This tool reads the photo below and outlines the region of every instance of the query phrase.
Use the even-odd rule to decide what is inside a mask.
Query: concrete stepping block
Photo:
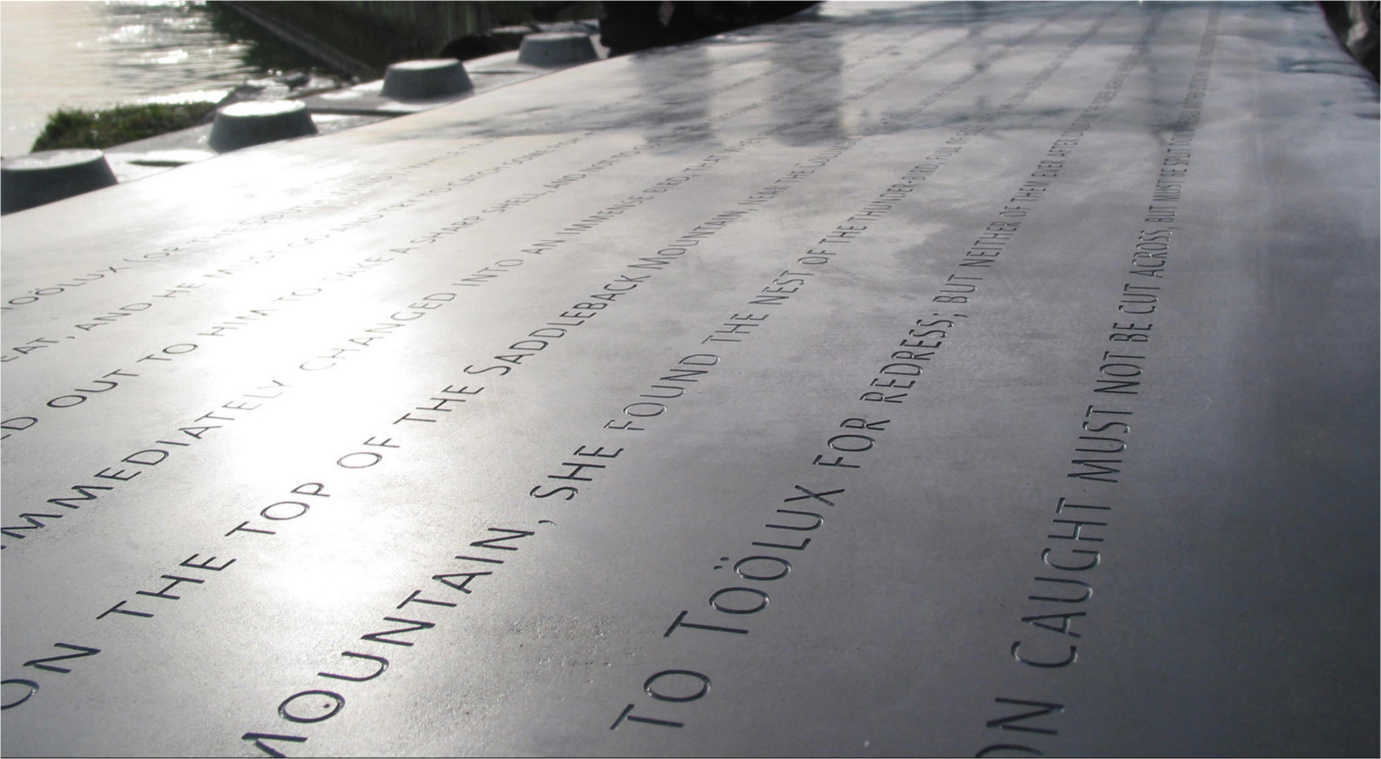
[[[93,149],[70,149],[37,152],[4,161],[0,174],[3,178],[3,185],[0,189],[0,213],[11,213],[116,184],[117,180],[101,150]]]
[[[524,37],[520,47],[518,60],[523,63],[539,66],[561,66],[577,64],[595,60],[599,57],[588,34],[576,32],[553,32],[549,33],[530,34]]]
[[[466,93],[474,88],[462,63],[455,59],[444,58],[440,59],[423,59],[399,62],[390,65],[386,72],[381,93],[388,97],[404,100],[420,100]]]
[[[217,152],[225,152],[264,143],[290,138],[317,134],[317,129],[303,101],[252,101],[233,104],[219,109],[213,123],[208,145]]]

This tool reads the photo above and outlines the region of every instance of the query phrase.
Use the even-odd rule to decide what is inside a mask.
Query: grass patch
[[[214,103],[201,103],[123,105],[101,110],[61,109],[50,115],[43,130],[32,146],[32,151],[72,148],[92,148],[101,149],[202,124],[216,107]]]

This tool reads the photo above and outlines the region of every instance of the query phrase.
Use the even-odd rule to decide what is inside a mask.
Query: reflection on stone
[[[240,151],[5,217],[3,245],[3,748],[7,754],[422,755],[770,755],[1375,754],[1377,750],[1377,160],[1375,83],[1331,41],[1317,11],[1236,5],[848,4],[682,46],[593,62],[366,127]]]

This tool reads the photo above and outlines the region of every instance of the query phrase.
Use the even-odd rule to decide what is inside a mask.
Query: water
[[[197,2],[124,2],[0,2],[0,153],[8,157],[27,153],[50,113],[61,107],[101,108],[119,103],[216,100],[248,78],[265,76],[273,63],[304,67],[310,64],[299,57],[285,57],[280,49],[266,56],[263,42],[248,42],[226,10],[213,9]]]

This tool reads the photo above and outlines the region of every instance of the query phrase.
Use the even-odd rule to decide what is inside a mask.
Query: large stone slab
[[[3,236],[3,749],[7,755],[577,755],[1372,754],[1377,745],[1377,89],[1332,41],[1314,5],[848,5],[686,46],[594,63],[476,96],[458,105],[290,144],[260,146],[5,218]]]

